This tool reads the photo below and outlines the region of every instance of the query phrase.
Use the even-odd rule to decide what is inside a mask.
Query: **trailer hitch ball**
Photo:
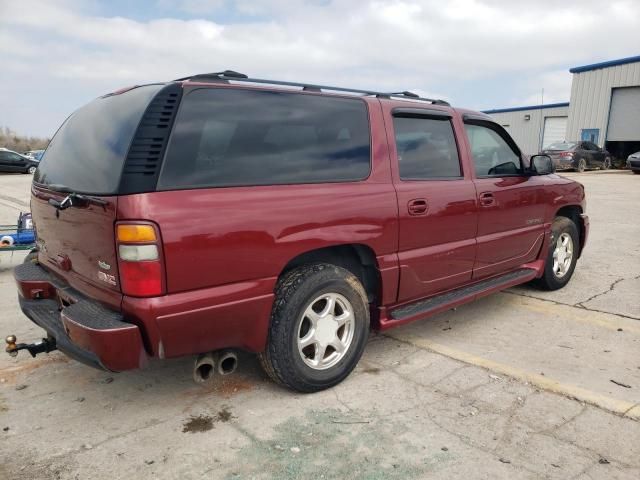
[[[6,352],[10,354],[9,355],[13,357],[17,356],[18,352],[16,344],[18,338],[14,335],[10,335],[5,338],[6,345],[7,344],[6,348]]]

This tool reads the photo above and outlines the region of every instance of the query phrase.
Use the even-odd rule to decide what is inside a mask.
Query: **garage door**
[[[563,116],[561,117],[545,117],[544,126],[543,143],[542,141],[543,149],[553,143],[566,140],[567,116]]]
[[[610,114],[607,136],[607,141],[640,141],[640,87],[634,87],[630,88],[617,88],[612,91]]]

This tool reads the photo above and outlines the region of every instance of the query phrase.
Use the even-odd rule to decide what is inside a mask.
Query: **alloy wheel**
[[[345,356],[353,340],[355,325],[354,309],[349,301],[342,295],[335,293],[325,293],[312,300],[304,311],[298,330],[297,343],[299,354],[306,365],[316,370],[325,370],[335,365]]]
[[[555,248],[553,252],[553,273],[558,278],[564,277],[567,273],[570,270],[573,258],[573,241],[570,235],[565,232],[558,237]]]

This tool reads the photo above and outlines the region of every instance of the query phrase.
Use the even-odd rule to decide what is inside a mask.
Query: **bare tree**
[[[5,126],[6,127],[0,127],[0,146],[14,151],[22,153],[27,151],[45,149],[51,139],[32,136],[22,136]]]

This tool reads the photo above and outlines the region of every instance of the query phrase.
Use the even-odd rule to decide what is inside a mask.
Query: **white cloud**
[[[417,90],[421,92],[441,92],[443,97],[465,100],[464,106],[487,107],[487,90],[505,90],[504,99],[490,98],[495,107],[534,100],[544,86],[548,100],[568,100],[571,77],[566,67],[598,60],[633,55],[637,40],[637,20],[640,16],[640,2],[625,0],[603,1],[501,0],[393,0],[353,1],[344,0],[293,2],[282,0],[182,0],[179,8],[194,15],[192,20],[161,18],[145,21],[128,18],[125,11],[114,17],[97,16],[78,0],[0,2],[0,51],[3,61],[1,102],[7,101],[9,117],[1,119],[17,129],[30,128],[52,131],[64,116],[43,104],[38,119],[21,118],[20,104],[29,102],[29,91],[51,83],[70,90],[64,115],[89,98],[127,84],[171,79],[194,73],[233,69],[255,76],[387,90]],[[255,16],[255,21],[225,22],[215,15],[231,8],[239,14]],[[159,0],[159,14],[168,16],[171,3]],[[6,94],[7,87],[15,87],[24,97]],[[24,72],[30,69],[38,74],[25,79]]]

